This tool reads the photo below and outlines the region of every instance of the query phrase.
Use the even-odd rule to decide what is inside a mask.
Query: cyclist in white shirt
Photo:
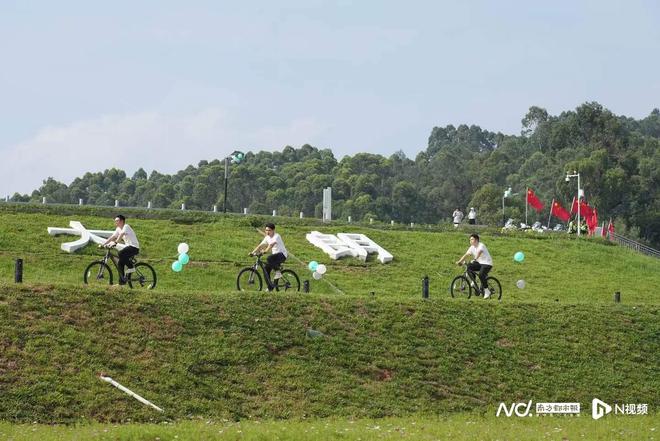
[[[472,277],[477,271],[484,290],[484,299],[490,298],[491,294],[490,290],[488,287],[486,277],[492,268],[493,264],[492,258],[486,246],[480,242],[479,236],[477,233],[470,235],[470,246],[467,251],[456,264],[460,265],[472,255],[473,259],[467,266],[468,271],[472,273]]]
[[[276,268],[284,262],[288,256],[288,253],[285,247],[281,236],[275,232],[275,226],[272,222],[265,225],[265,231],[266,235],[259,245],[249,254],[253,255],[262,250],[265,255],[270,250],[272,254],[267,257],[265,267],[270,283],[271,277],[271,271]],[[280,274],[276,273],[275,278],[277,279]],[[273,289],[269,282],[269,289]]]
[[[120,214],[114,218],[114,220],[116,227],[114,234],[107,239],[103,244],[103,246],[107,246],[112,242],[117,243],[122,239],[127,246],[118,252],[119,259],[117,264],[119,273],[119,284],[122,285],[126,283],[124,272],[125,265],[129,267],[129,273],[133,268],[130,258],[139,254],[139,248],[140,246],[136,234],[130,225],[126,224],[126,217]]]

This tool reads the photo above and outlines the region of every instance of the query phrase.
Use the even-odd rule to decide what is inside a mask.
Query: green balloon
[[[188,263],[190,259],[188,254],[185,253],[181,253],[178,258],[178,262],[179,262],[184,265]]]
[[[175,272],[179,272],[183,269],[183,265],[180,261],[176,260],[178,261],[173,262],[171,266],[172,270]]]

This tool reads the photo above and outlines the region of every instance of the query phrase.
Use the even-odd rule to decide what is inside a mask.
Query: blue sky
[[[544,106],[552,115],[595,100],[616,113],[642,119],[660,104],[660,4],[653,1],[457,2],[429,1],[286,1],[270,2],[168,1],[60,2],[3,0],[0,4],[0,152],[4,159],[0,167],[0,195],[33,191],[48,175],[67,183],[86,172],[118,167],[132,174],[138,167],[170,173],[205,159],[222,158],[234,150],[273,150],[306,144],[332,149],[338,157],[362,151],[389,155],[401,149],[411,158],[424,149],[433,126],[476,124],[487,130],[518,134],[521,120],[531,105]]]

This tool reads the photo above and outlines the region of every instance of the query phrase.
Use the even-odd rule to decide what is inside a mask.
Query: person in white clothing
[[[115,233],[105,241],[102,246],[107,246],[114,242],[117,243],[122,239],[127,246],[118,252],[119,259],[117,263],[119,274],[119,284],[122,285],[126,283],[125,278],[125,267],[128,266],[129,272],[134,268],[130,261],[130,258],[138,254],[140,246],[136,234],[130,225],[126,224],[126,217],[120,214],[114,218],[114,220],[116,227]]]
[[[476,225],[476,211],[474,207],[471,207],[469,212],[468,215],[468,224],[474,225],[475,223]]]
[[[456,263],[458,265],[462,265],[471,255],[473,259],[467,266],[468,271],[473,279],[477,271],[484,290],[483,294],[485,299],[489,298],[491,295],[490,289],[488,287],[486,278],[492,268],[493,264],[492,258],[485,244],[481,243],[479,236],[477,233],[470,235],[470,246],[467,251]]]
[[[275,226],[272,222],[265,225],[265,237],[249,255],[253,255],[261,251],[265,254],[270,250],[272,254],[268,256],[266,260],[265,268],[268,278],[268,288],[270,291],[273,287],[271,281],[271,271],[278,268],[288,257],[288,253],[285,247],[281,236],[275,232]],[[279,275],[279,271],[277,271],[275,277],[277,279]]]
[[[456,208],[452,214],[454,226],[457,227],[461,222],[464,216],[463,212],[458,208]]]

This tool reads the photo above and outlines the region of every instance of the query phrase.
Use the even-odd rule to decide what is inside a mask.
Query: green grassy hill
[[[660,404],[658,312],[657,306],[524,304],[516,303],[496,305],[488,302],[450,302],[443,299],[366,299],[332,296],[205,294],[105,292],[46,285],[20,288],[0,286],[0,329],[2,388],[0,419],[52,422],[86,419],[143,421],[161,418],[290,418],[340,416],[380,416],[492,409],[501,401],[589,401],[595,396],[607,401]],[[168,411],[163,416],[131,399],[97,378],[102,371]],[[324,337],[309,338],[307,328],[322,332]]]
[[[469,230],[458,231],[392,230],[388,227],[370,228],[366,226],[342,225],[325,226],[314,220],[275,218],[278,227],[292,256],[286,266],[295,269],[303,279],[309,279],[313,294],[338,294],[325,280],[349,295],[364,296],[374,292],[379,297],[413,298],[421,296],[421,278],[428,274],[431,281],[431,296],[447,298],[450,280],[461,271],[453,263],[467,250]],[[497,230],[479,231],[494,259],[495,267],[492,274],[502,281],[505,301],[611,303],[615,291],[621,292],[624,304],[659,303],[660,260],[637,254],[599,239],[577,240],[564,234],[540,236],[535,234],[504,235]],[[272,218],[216,215],[173,211],[139,211],[123,210],[136,230],[142,245],[140,258],[153,264],[159,275],[158,290],[182,292],[199,291],[228,292],[234,290],[236,276],[241,267],[253,263],[247,255],[262,238],[256,228]],[[76,255],[60,251],[60,243],[74,240],[74,236],[50,237],[46,230],[48,226],[67,227],[70,220],[79,220],[89,229],[112,229],[113,209],[4,205],[0,206],[0,280],[13,280],[13,260],[19,257],[24,259],[26,283],[52,282],[80,286],[86,265],[103,254],[91,245]],[[344,232],[363,232],[396,256],[394,261],[384,265],[371,258],[365,263],[350,258],[332,262],[324,253],[307,242],[304,235],[313,230],[329,233]],[[187,242],[190,246],[191,263],[180,273],[171,272],[170,265],[176,259],[178,242]],[[323,281],[314,281],[305,265],[313,259],[329,266]],[[521,249],[527,256],[523,263],[514,262],[513,254]],[[526,289],[518,289],[515,282],[520,279],[526,280]]]
[[[93,289],[81,286],[83,268],[100,253],[91,247],[73,256],[59,250],[59,244],[71,238],[47,236],[46,226],[67,226],[70,220],[80,220],[89,228],[110,229],[112,210],[58,207],[0,206],[0,392],[0,420],[49,422],[93,420],[149,421],[164,418],[291,418],[341,416],[375,417],[462,411],[491,411],[501,401],[590,401],[594,396],[609,402],[647,403],[654,410],[660,402],[660,329],[658,317],[660,262],[599,241],[577,240],[560,236],[500,235],[496,230],[482,232],[483,241],[489,246],[505,290],[503,302],[450,299],[446,287],[457,270],[451,263],[467,248],[467,233],[452,231],[407,231],[348,226],[325,227],[313,221],[277,219],[278,227],[295,258],[287,264],[311,280],[304,266],[311,259],[328,264],[327,278],[346,294],[340,294],[322,281],[313,281],[311,294],[241,294],[234,291],[235,274],[250,261],[246,255],[260,238],[254,227],[263,223],[259,218],[171,212],[126,212],[144,247],[141,257],[155,265],[161,279],[155,291],[138,292],[127,289]],[[314,229],[329,232],[363,231],[394,254],[395,261],[385,266],[373,260],[363,263],[351,259],[333,262],[305,241],[304,234]],[[159,415],[97,379],[102,371],[164,408],[167,414]],[[191,263],[178,275],[169,269],[179,241],[190,243]],[[13,258],[25,259],[24,285],[13,285]],[[421,276],[431,276],[431,300],[421,299]],[[522,264],[513,262],[512,254],[521,249],[528,256]],[[621,291],[624,303],[613,304],[612,292]],[[526,279],[528,288],[517,290],[515,280]],[[323,332],[324,337],[308,337],[308,328]]]

